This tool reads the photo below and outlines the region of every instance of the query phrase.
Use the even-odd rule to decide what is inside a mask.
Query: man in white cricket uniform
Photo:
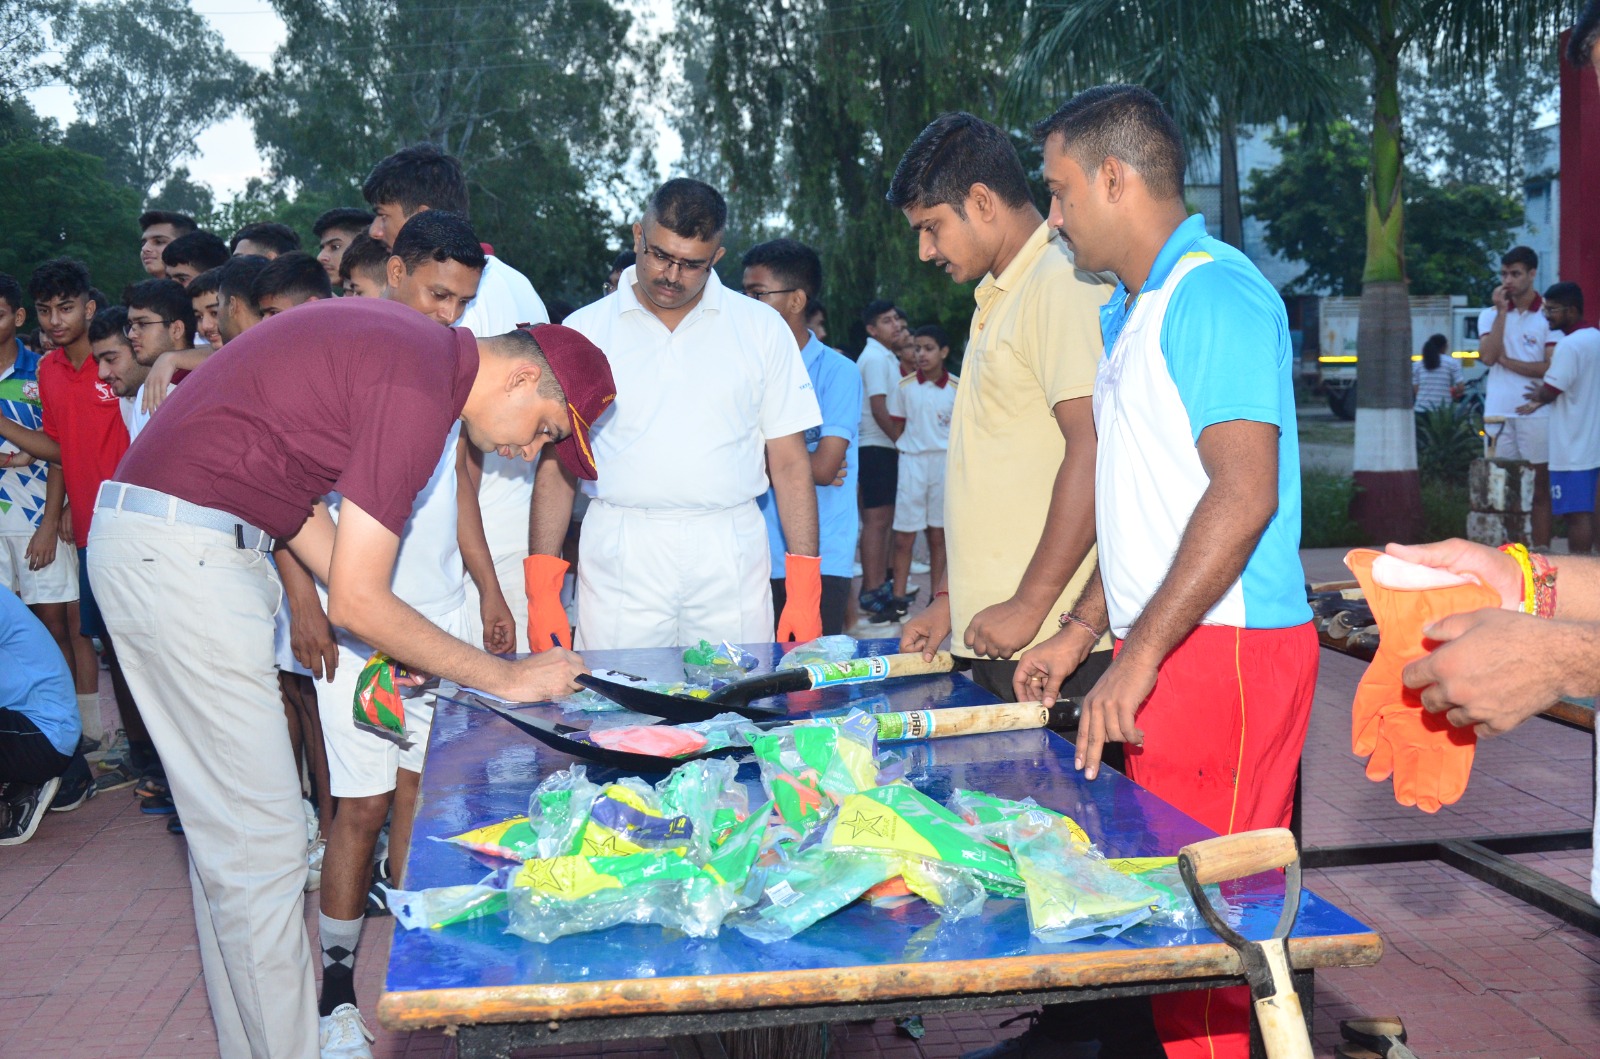
[[[773,628],[768,537],[757,501],[772,486],[789,551],[786,560],[787,601],[777,635],[807,640],[820,634],[820,569],[816,496],[803,432],[821,423],[820,409],[792,334],[773,308],[724,288],[715,271],[727,209],[718,191],[698,181],[676,178],[657,189],[634,232],[639,263],[624,272],[616,292],[576,312],[564,322],[608,354],[619,398],[594,426],[595,495],[584,519],[583,561],[578,574],[578,641],[586,650],[670,646],[707,641],[766,642]],[[533,559],[553,568],[532,608],[556,612],[561,566],[557,557],[570,520],[575,478],[556,461],[545,461],[537,472],[532,523]]]
[[[1502,256],[1501,283],[1492,294],[1493,305],[1483,310],[1479,317],[1480,361],[1488,367],[1484,415],[1506,417],[1497,434],[1494,424],[1486,428],[1496,436],[1496,455],[1501,458],[1525,460],[1533,464],[1536,476],[1532,516],[1533,544],[1548,547],[1551,536],[1549,409],[1541,406],[1527,415],[1519,413],[1529,381],[1541,379],[1548,366],[1552,339],[1536,284],[1538,255],[1527,246],[1517,246]]]

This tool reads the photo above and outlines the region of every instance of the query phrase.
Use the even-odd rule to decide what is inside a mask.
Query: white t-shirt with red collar
[[[1537,293],[1526,310],[1513,308],[1507,314],[1503,333],[1505,357],[1521,361],[1542,362],[1546,355],[1546,346],[1551,340],[1548,323],[1542,312],[1542,300]],[[1489,366],[1485,394],[1484,415],[1518,418],[1517,408],[1526,402],[1525,392],[1531,379],[1498,364]],[[1492,306],[1483,310],[1479,318],[1478,327],[1480,336],[1487,335],[1494,327],[1497,310]],[[1548,416],[1550,410],[1546,405],[1525,418],[1539,418]]]
[[[901,378],[897,387],[888,394],[887,405],[890,416],[905,421],[905,429],[895,443],[901,453],[910,454],[947,451],[956,392],[959,381],[958,377],[947,372],[937,383],[927,380],[920,371]]]

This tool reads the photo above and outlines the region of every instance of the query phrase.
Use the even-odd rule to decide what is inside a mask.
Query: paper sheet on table
[[[488,702],[509,705],[531,705],[536,704],[517,700],[513,700],[476,688],[465,686],[459,686],[462,692],[479,697]],[[636,675],[601,669],[596,669],[591,672],[596,677],[617,683],[630,684],[649,683]]]

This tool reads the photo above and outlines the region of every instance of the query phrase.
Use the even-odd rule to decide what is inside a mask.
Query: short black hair
[[[268,259],[257,255],[235,255],[219,269],[218,292],[219,300],[226,301],[236,298],[241,298],[254,307],[252,288],[255,279],[268,264]]]
[[[771,270],[784,286],[798,288],[806,294],[808,301],[820,295],[823,279],[821,260],[815,250],[797,241],[784,238],[761,243],[748,250],[742,260],[742,268],[763,266]]]
[[[14,311],[24,307],[24,293],[21,285],[12,275],[0,272],[0,301],[6,302],[9,308]]]
[[[631,248],[620,252],[613,259],[609,268],[610,272],[620,272],[636,264],[636,253]]]
[[[1146,88],[1118,83],[1092,88],[1075,95],[1051,115],[1035,125],[1033,134],[1041,145],[1052,136],[1061,136],[1064,148],[1091,178],[1107,157],[1115,157],[1140,174],[1152,195],[1168,199],[1182,197],[1187,160],[1181,132],[1158,98]]]
[[[203,271],[220,266],[227,260],[231,252],[228,246],[219,236],[207,231],[195,231],[180,236],[169,243],[162,250],[162,261],[169,269],[184,264],[191,264]]]
[[[196,231],[199,226],[193,217],[180,212],[161,210],[147,210],[139,216],[138,223],[141,233],[153,225],[170,224],[179,235]]]
[[[893,302],[883,299],[877,299],[868,303],[862,311],[861,319],[864,325],[871,326],[884,314],[896,311],[896,307]]]
[[[130,285],[124,290],[123,300],[128,309],[146,309],[156,312],[163,321],[173,321],[181,323],[184,329],[185,341],[192,344],[195,332],[196,317],[191,300],[184,286],[174,280],[162,278],[144,280]]]
[[[1524,245],[1518,245],[1509,250],[1501,257],[1501,263],[1504,268],[1519,264],[1524,266],[1531,271],[1537,271],[1539,261],[1537,253],[1531,248]]]
[[[965,202],[973,184],[984,184],[1012,209],[1020,209],[1032,203],[1023,167],[1007,134],[996,126],[964,111],[943,114],[924,128],[902,156],[885,197],[894,209],[927,208],[946,204],[965,219]]]
[[[951,342],[947,331],[941,326],[936,324],[928,324],[917,328],[912,333],[912,337],[931,337],[939,347],[950,348]]]
[[[646,216],[662,227],[683,238],[708,241],[716,238],[725,228],[727,216],[726,202],[720,192],[704,182],[688,178],[674,178],[661,185],[651,196],[647,205]]]
[[[298,303],[315,298],[330,299],[333,295],[330,281],[324,268],[312,255],[302,251],[291,251],[267,262],[250,283],[250,300],[259,307],[264,298],[278,296],[287,297]]]
[[[1566,54],[1568,60],[1572,65],[1582,68],[1590,65],[1594,47],[1600,42],[1600,0],[1590,0],[1578,17],[1572,29]]]
[[[353,207],[337,207],[326,211],[317,217],[312,226],[314,236],[320,241],[326,231],[336,229],[354,232],[366,232],[375,218],[374,214],[366,210]]]
[[[470,212],[470,200],[466,178],[458,160],[431,143],[422,143],[402,149],[385,158],[374,167],[363,183],[362,192],[366,201],[375,207],[395,202],[408,217],[425,207],[435,210],[444,210],[466,217]]]
[[[364,233],[355,237],[347,247],[341,258],[339,272],[341,281],[346,281],[358,270],[381,279],[385,277],[386,264],[391,254],[390,249],[382,242]]]
[[[1544,300],[1573,308],[1580,314],[1584,311],[1584,296],[1581,288],[1576,282],[1564,281],[1551,285],[1543,294]]]
[[[821,300],[813,298],[809,302],[807,306],[806,313],[808,317],[815,315],[826,315],[827,311],[825,305]]]
[[[81,262],[71,258],[59,257],[48,260],[37,267],[31,275],[28,286],[28,293],[31,300],[52,299],[64,297],[83,297],[95,294],[88,270]],[[110,303],[96,300],[97,308]]]
[[[191,300],[207,293],[217,292],[220,284],[223,268],[219,266],[205,271],[199,274],[189,283],[185,289]]]
[[[428,209],[412,215],[394,238],[391,253],[403,260],[408,274],[427,261],[443,262],[454,261],[479,271],[486,267],[487,258],[471,225],[461,216],[444,210]]]
[[[119,305],[110,305],[103,309],[97,308],[96,315],[88,322],[87,337],[92,344],[114,336],[131,348],[131,343],[126,334],[128,315],[126,307]]]
[[[235,232],[229,241],[229,250],[237,253],[237,246],[241,241],[248,240],[278,254],[286,253],[300,249],[301,241],[300,237],[290,226],[276,222],[257,222],[244,225]]]

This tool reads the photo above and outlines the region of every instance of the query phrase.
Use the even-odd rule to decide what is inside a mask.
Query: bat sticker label
[[[813,688],[872,682],[886,678],[889,674],[889,661],[882,656],[834,663],[822,663],[806,666]]]

